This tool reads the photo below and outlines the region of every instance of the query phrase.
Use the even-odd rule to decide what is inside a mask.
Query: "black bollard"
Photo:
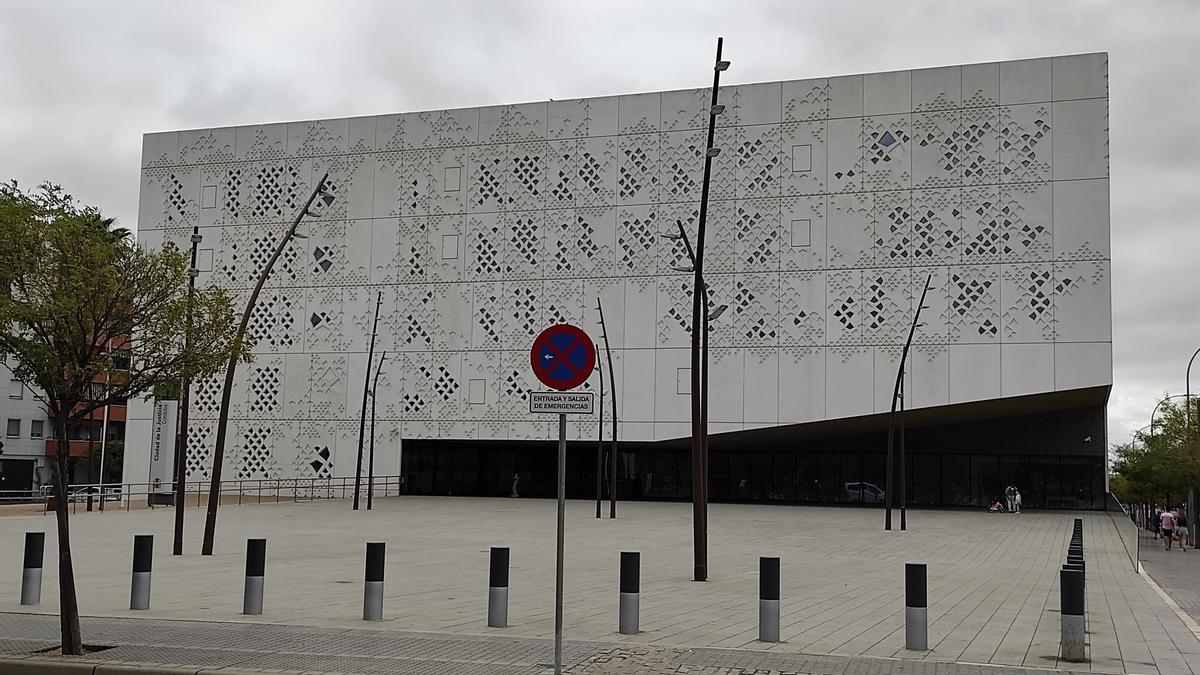
[[[384,566],[385,542],[368,542],[366,550],[366,561],[363,620],[382,620],[383,600]]]
[[[40,605],[45,536],[45,532],[26,532],[20,605]]]
[[[905,565],[906,617],[906,650],[924,651],[928,650],[928,637],[927,578],[927,567],[925,563],[910,562]]]
[[[506,627],[508,610],[510,549],[506,547],[491,547],[490,552],[488,611],[488,627]]]
[[[1064,569],[1060,573],[1061,650],[1061,658],[1066,661],[1081,662],[1085,660],[1085,627],[1084,574],[1082,570]]]
[[[619,633],[624,634],[637,634],[640,629],[640,552],[623,551],[620,556],[619,603]]]
[[[134,543],[130,609],[139,610],[149,609],[150,603],[151,575],[153,547],[153,535],[135,535]]]
[[[760,587],[759,610],[759,640],[765,642],[780,642],[780,559],[776,557],[760,557]]]
[[[261,615],[263,610],[263,601],[265,574],[266,539],[247,539],[246,571],[244,593],[243,613],[247,615]]]

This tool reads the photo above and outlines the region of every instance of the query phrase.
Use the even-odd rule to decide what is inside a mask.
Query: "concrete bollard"
[[[637,634],[640,630],[640,552],[622,551],[620,557],[620,571],[619,588],[620,592],[619,607],[619,633],[624,634]]]
[[[23,569],[20,605],[40,605],[45,536],[45,532],[26,532],[25,540]]]
[[[506,627],[508,611],[510,550],[508,547],[491,547],[490,552],[488,611],[487,626],[492,627]]]
[[[765,642],[780,642],[780,559],[776,557],[760,557],[760,587],[759,610],[759,640]]]
[[[130,610],[142,610],[149,609],[150,603],[151,578],[153,545],[153,535],[135,535],[133,557]]]
[[[363,619],[373,621],[383,619],[384,564],[385,542],[368,542],[366,550],[366,562]]]
[[[927,568],[926,563],[917,563],[911,562],[905,564],[905,589],[906,595],[905,610],[905,627],[906,649],[917,651],[928,651]]]
[[[1063,568],[1060,572],[1061,651],[1061,658],[1066,661],[1081,662],[1085,660],[1085,629],[1084,592],[1084,571]]]
[[[246,570],[244,590],[243,615],[262,615],[263,605],[265,571],[266,539],[247,539]]]

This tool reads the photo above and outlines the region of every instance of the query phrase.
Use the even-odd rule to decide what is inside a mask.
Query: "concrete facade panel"
[[[692,305],[686,251],[670,234],[697,231],[709,91],[692,89],[599,98],[147,134],[143,149],[138,236],[143,247],[186,246],[192,226],[201,226],[208,263],[197,283],[225,287],[243,303],[271,249],[321,176],[328,172],[333,204],[313,210],[269,278],[251,324],[256,362],[239,368],[235,387],[229,471],[254,477],[346,475],[353,453],[375,298],[382,296],[376,354],[390,352],[380,383],[376,441],[399,458],[400,438],[547,439],[553,423],[528,416],[528,391],[542,388],[530,373],[527,350],[535,334],[554,322],[578,322],[599,342],[597,298],[602,299],[616,372],[622,440],[647,441],[688,436]],[[932,279],[905,376],[909,409],[1111,383],[1106,55],[1097,54],[724,87],[705,243],[705,274],[715,307],[728,307],[711,325],[710,420],[724,431],[852,417],[888,410],[898,357],[925,279]],[[188,476],[202,479],[208,470],[221,383],[209,377],[194,384]],[[149,443],[149,430],[131,404],[128,466]],[[573,421],[572,437],[591,438],[594,419]]]

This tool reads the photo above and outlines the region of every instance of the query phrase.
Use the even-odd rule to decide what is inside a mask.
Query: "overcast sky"
[[[1110,442],[1120,442],[1144,425],[1162,392],[1182,393],[1187,360],[1200,344],[1200,275],[1195,267],[1200,238],[1200,1],[1106,2],[1081,0],[898,2],[728,0],[724,2],[444,0],[420,2],[73,2],[0,0],[0,179],[15,178],[28,186],[49,178],[130,228],[136,227],[141,135],[150,131],[389,113],[707,86],[716,36],[725,36],[725,55],[735,64],[722,81],[731,84],[1100,51],[1110,52],[1114,387],[1109,406]],[[1192,379],[1200,390],[1200,366]]]

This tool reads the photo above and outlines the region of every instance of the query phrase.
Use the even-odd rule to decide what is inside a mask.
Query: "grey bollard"
[[[760,557],[759,635],[759,640],[765,642],[780,642],[780,559],[776,557]]]
[[[619,588],[620,592],[619,607],[619,634],[637,634],[640,630],[640,552],[622,551],[620,557],[620,571]]]
[[[40,605],[45,536],[45,532],[26,532],[20,605]]]
[[[368,542],[366,550],[366,562],[363,619],[373,621],[383,619],[383,600],[384,562],[385,544],[381,542]]]
[[[491,547],[490,552],[488,611],[488,627],[506,627],[508,611],[510,550],[508,547]]]
[[[927,568],[925,563],[916,563],[911,562],[905,564],[905,591],[906,595],[905,610],[905,646],[907,650],[920,651],[928,651],[927,578]]]
[[[263,610],[265,571],[266,539],[247,539],[246,572],[244,590],[243,615],[261,615]]]
[[[1085,660],[1085,629],[1084,592],[1084,571],[1063,568],[1060,572],[1061,653],[1061,658],[1066,661],[1081,662]]]
[[[135,535],[134,542],[130,610],[144,610],[149,609],[150,603],[151,577],[153,545],[153,535]]]

